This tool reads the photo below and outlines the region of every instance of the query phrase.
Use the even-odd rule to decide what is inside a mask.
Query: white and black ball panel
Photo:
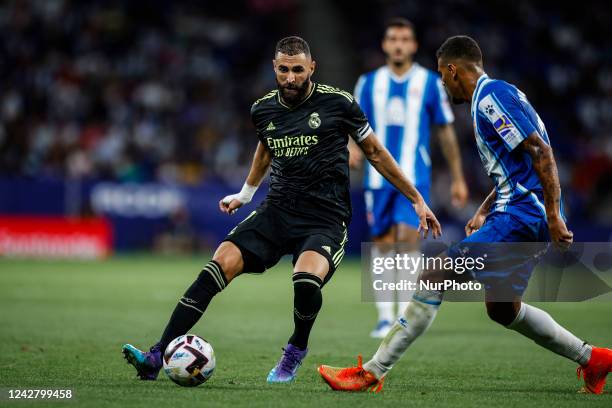
[[[205,340],[193,334],[187,334],[176,338],[169,344],[164,353],[163,358],[163,365],[164,371],[172,381],[179,385],[190,387],[200,385],[209,379],[213,374],[215,367],[215,362],[214,351],[211,345]]]

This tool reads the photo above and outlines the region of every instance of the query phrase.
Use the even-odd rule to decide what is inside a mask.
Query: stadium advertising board
[[[89,219],[48,216],[43,217],[25,216],[0,217],[0,255],[8,257],[74,258],[85,259],[99,259],[110,255],[112,243],[112,233],[110,224],[104,218],[93,218]]]

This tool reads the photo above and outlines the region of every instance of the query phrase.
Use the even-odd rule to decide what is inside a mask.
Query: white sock
[[[387,320],[385,321],[392,322],[394,319],[394,302],[376,302],[376,306],[378,313],[378,321]]]
[[[377,351],[370,361],[364,364],[364,368],[375,375],[379,380],[383,377],[401,357],[408,347],[430,326],[434,319],[442,299],[442,292],[436,291],[417,291],[414,295],[413,299],[406,308],[403,314],[394,324],[390,331],[381,343]]]
[[[574,361],[582,365],[586,365],[591,355],[592,347],[578,338],[556,322],[548,313],[542,310],[524,303],[522,303],[519,313],[515,319],[507,328],[516,331],[532,340],[539,345],[551,351]]]
[[[394,296],[392,292],[388,291],[374,291],[374,298],[376,302],[376,306],[378,313],[378,321],[384,320],[391,322],[395,319],[394,308]],[[393,250],[387,251],[381,251],[376,245],[372,245],[372,259],[379,257],[392,257],[396,254]],[[371,269],[371,272],[372,281],[379,279],[383,276],[392,280],[395,280],[395,271],[388,271],[383,274],[385,275],[375,275]],[[385,279],[386,282],[389,279]]]

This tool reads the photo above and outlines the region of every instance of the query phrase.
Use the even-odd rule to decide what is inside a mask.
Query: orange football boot
[[[333,390],[346,391],[369,391],[379,393],[382,389],[385,377],[379,380],[371,373],[365,370],[362,366],[362,356],[358,355],[358,363],[356,367],[341,368],[322,365],[318,367],[318,371],[323,378]]]
[[[593,347],[591,356],[586,366],[581,366],[577,368],[577,372],[578,378],[582,377],[584,378],[585,386],[578,392],[596,394],[602,394],[606,382],[606,378],[609,372],[612,372],[612,349]]]

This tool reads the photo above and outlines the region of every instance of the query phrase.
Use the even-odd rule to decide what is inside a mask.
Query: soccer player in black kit
[[[268,93],[253,104],[251,115],[259,141],[248,176],[241,192],[223,198],[218,205],[222,212],[231,214],[250,201],[271,165],[270,191],[260,206],[235,227],[218,247],[213,257],[179,301],[158,343],[146,353],[129,344],[123,345],[123,354],[142,380],[155,380],[162,365],[162,353],[173,339],[188,332],[202,316],[212,298],[241,273],[260,273],[273,266],[286,254],[293,254],[294,320],[295,328],[278,363],[270,372],[267,379],[268,383],[287,383],[294,380],[297,370],[306,354],[309,335],[322,304],[322,288],[330,279],[343,257],[351,211],[349,191],[348,138],[352,136],[374,168],[411,201],[420,220],[419,230],[437,237],[441,232],[440,225],[420,194],[403,174],[389,152],[379,143],[358,104],[348,92],[310,81],[316,67],[307,43],[299,37],[286,37],[277,43],[273,63],[278,89]]]

